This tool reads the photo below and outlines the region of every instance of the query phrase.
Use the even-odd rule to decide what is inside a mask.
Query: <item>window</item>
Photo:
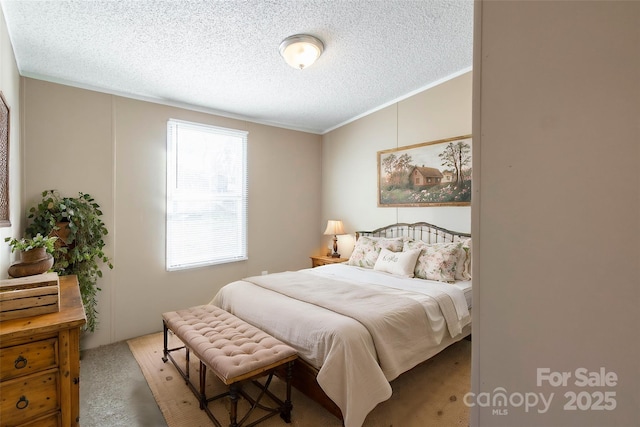
[[[247,181],[246,158],[247,132],[169,119],[167,129],[166,267],[167,271],[238,261],[247,259]]]

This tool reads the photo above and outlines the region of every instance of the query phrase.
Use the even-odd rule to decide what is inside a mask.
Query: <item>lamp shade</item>
[[[323,43],[315,37],[308,35],[300,34],[288,37],[281,42],[279,49],[280,53],[287,63],[294,68],[301,70],[313,64],[320,56],[324,49]]]
[[[343,224],[341,220],[328,220],[327,226],[324,235],[340,235],[345,234]]]

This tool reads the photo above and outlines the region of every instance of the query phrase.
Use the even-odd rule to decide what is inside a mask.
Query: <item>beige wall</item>
[[[99,295],[100,329],[88,337],[83,346],[87,348],[161,330],[161,312],[208,302],[223,284],[264,271],[274,272],[311,266],[308,257],[317,250],[318,238],[315,226],[320,223],[321,136],[287,130],[25,78],[23,82],[26,209],[36,203],[42,190],[54,188],[66,195],[76,195],[78,191],[89,193],[100,203],[109,232],[106,250],[113,258],[114,270],[105,270]],[[249,197],[249,261],[171,272],[165,271],[165,219],[166,123],[169,118],[198,122],[248,131]]]
[[[323,221],[330,219],[342,219],[347,231],[351,233],[360,230],[369,230],[397,222],[427,221],[456,231],[469,232],[471,228],[470,207],[443,207],[401,208],[377,206],[377,152],[383,150],[447,138],[471,134],[472,84],[472,72],[468,72],[404,100],[398,102],[328,133],[323,136],[323,173],[322,177]],[[354,237],[344,236],[339,239],[340,252],[344,256],[350,254],[353,247]],[[331,243],[329,238],[324,238],[325,247]]]
[[[493,394],[501,386],[508,397],[516,392],[555,395],[548,411],[539,414],[542,404],[525,412],[525,407],[474,407],[471,426],[637,426],[640,419],[640,347],[637,328],[640,323],[640,127],[640,2],[500,2],[488,1],[477,11],[474,84],[474,185],[478,190],[473,199],[474,269],[473,392]],[[570,393],[583,393],[581,403],[596,402],[596,392],[616,393],[614,410],[564,410]],[[575,370],[616,372],[618,380],[614,386],[580,387]],[[537,368],[571,373],[566,386],[551,387],[547,381],[537,385]],[[506,409],[506,415],[494,414],[493,409]]]
[[[19,237],[23,222],[23,217],[21,209],[22,185],[22,157],[20,140],[21,136],[20,99],[20,79],[13,50],[9,39],[3,14],[0,8],[0,89],[10,109],[9,161],[9,188],[10,218],[11,226],[0,228],[0,279],[8,278],[7,269],[18,254],[11,254],[9,246],[3,242],[6,237]]]

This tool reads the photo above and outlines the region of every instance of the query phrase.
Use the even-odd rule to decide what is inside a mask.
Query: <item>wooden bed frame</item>
[[[415,240],[421,240],[427,243],[434,243],[453,242],[471,237],[471,234],[452,231],[424,222],[418,222],[414,223],[398,223],[379,228],[372,231],[356,231],[356,240],[361,236],[382,237],[386,238],[401,237],[408,237]],[[343,420],[342,412],[339,408],[325,393],[319,385],[316,379],[318,372],[316,368],[300,358],[299,357],[294,365],[292,385],[310,398],[318,403],[339,419]],[[286,378],[286,374],[283,369],[275,373],[281,378]]]

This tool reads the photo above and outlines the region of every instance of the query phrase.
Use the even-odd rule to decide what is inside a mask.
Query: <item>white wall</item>
[[[471,71],[404,100],[400,101],[328,133],[323,136],[323,164],[322,188],[324,225],[328,219],[342,219],[347,232],[352,233],[359,230],[369,230],[397,222],[407,222],[426,221],[456,231],[471,232],[470,207],[423,207],[419,208],[399,207],[377,207],[377,152],[384,150],[453,137],[471,134],[472,84]],[[354,238],[350,236],[341,236],[339,240],[339,250],[344,257],[352,252]],[[326,236],[323,241],[327,245],[332,244]],[[318,233],[324,231],[319,224]]]
[[[265,271],[272,272],[310,267],[309,257],[319,245],[315,228],[320,222],[321,136],[287,130],[35,80],[23,77],[25,169],[26,210],[37,203],[42,190],[57,189],[63,194],[74,196],[80,191],[91,194],[101,206],[108,231],[106,251],[113,259],[114,270],[104,269],[105,277],[100,280],[99,309],[100,329],[87,337],[82,346],[88,348],[161,330],[161,312],[207,303],[223,284]],[[249,261],[171,272],[165,272],[165,225],[166,123],[169,118],[198,122],[248,131],[249,201]]]
[[[473,392],[497,395],[501,386],[514,403],[503,407],[487,405],[473,408],[471,426],[637,426],[640,419],[640,347],[637,330],[640,320],[640,114],[640,2],[487,2],[477,10],[474,75],[474,191],[473,201],[474,267]],[[597,402],[598,393],[613,393],[616,406],[613,410],[565,409],[571,398],[564,393],[582,393],[580,403]],[[587,387],[576,384],[576,370],[582,368],[592,372],[614,372],[618,379],[615,385]],[[535,393],[554,398],[546,412],[541,404],[526,411],[514,393]],[[552,387],[548,381],[537,382],[538,367],[571,374],[565,386]],[[603,402],[611,409],[613,402]]]

